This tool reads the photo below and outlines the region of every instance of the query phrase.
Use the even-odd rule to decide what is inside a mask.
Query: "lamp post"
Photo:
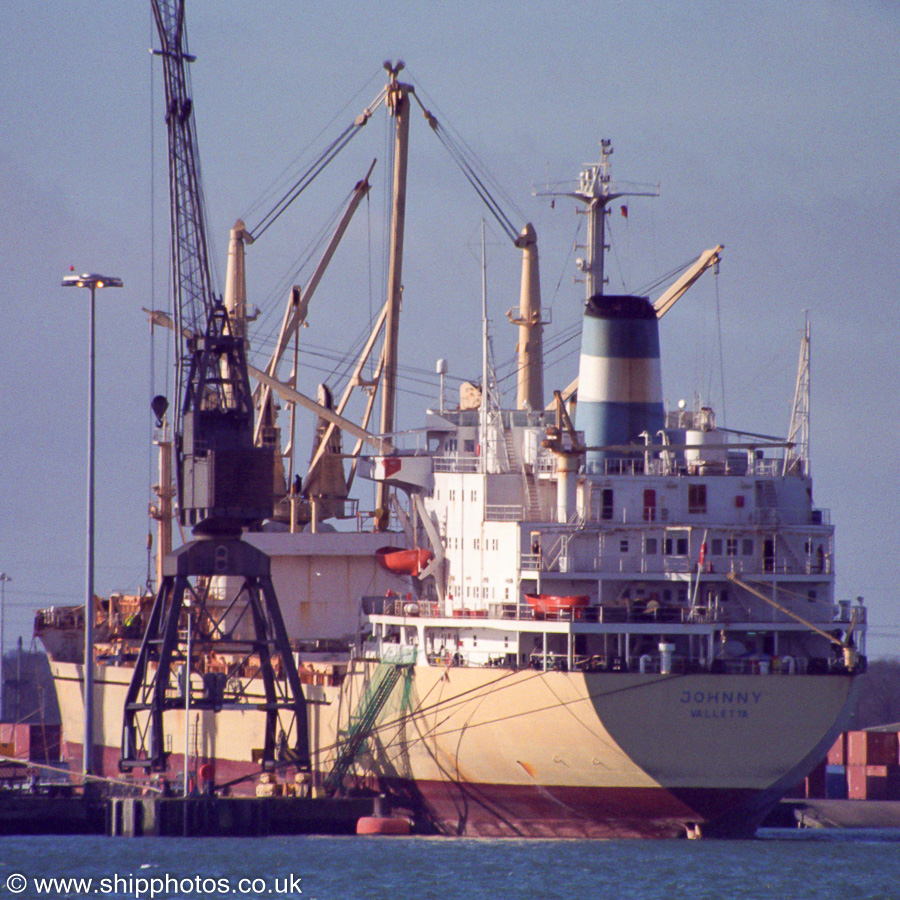
[[[0,722],[3,722],[3,703],[5,691],[4,690],[3,669],[4,635],[5,601],[5,584],[13,580],[6,572],[0,573]]]
[[[87,537],[84,676],[84,722],[83,771],[84,776],[93,774],[94,671],[93,658],[95,607],[94,600],[94,458],[95,376],[95,290],[107,287],[122,287],[122,280],[117,277],[88,273],[80,275],[69,275],[63,279],[62,286],[90,289],[89,342],[88,432],[87,515],[86,523]]]

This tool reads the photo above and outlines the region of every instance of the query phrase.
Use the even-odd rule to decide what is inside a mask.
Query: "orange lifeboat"
[[[376,557],[380,565],[389,572],[398,575],[418,575],[421,570],[425,568],[433,558],[433,552],[424,548],[417,548],[407,549],[387,546],[376,550]]]
[[[589,599],[589,595],[577,595],[563,596],[544,594],[525,594],[526,599],[536,612],[544,614],[554,614],[565,611],[570,611],[587,606]]]

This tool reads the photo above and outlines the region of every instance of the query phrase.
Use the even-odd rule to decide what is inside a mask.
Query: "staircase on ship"
[[[406,707],[412,682],[414,660],[393,662],[383,661],[378,664],[354,712],[350,715],[347,728],[340,731],[336,758],[323,786],[326,796],[334,796],[341,789],[344,778],[365,747],[366,743],[373,733],[379,716],[392,695],[401,678],[405,679],[401,709]]]

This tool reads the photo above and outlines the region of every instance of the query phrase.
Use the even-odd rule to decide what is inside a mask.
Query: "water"
[[[562,898],[737,900],[832,900],[900,898],[900,829],[885,832],[847,831],[769,831],[756,840],[728,842],[678,841],[489,840],[485,839],[281,837],[254,839],[180,839],[76,837],[0,837],[0,895],[25,898],[115,898],[121,900],[202,898],[324,900],[454,900]]]

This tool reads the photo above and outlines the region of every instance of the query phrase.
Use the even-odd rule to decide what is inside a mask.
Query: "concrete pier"
[[[141,797],[137,798],[113,798],[107,802],[107,833],[112,836],[248,836],[318,834],[355,834],[358,818],[373,815],[377,798],[352,798],[340,799],[256,797],[246,798],[188,797],[184,798]]]
[[[151,796],[102,798],[91,792],[49,796],[18,791],[0,794],[0,835],[25,834],[105,834],[111,836],[248,836],[320,834],[355,834],[357,821],[378,812],[378,798],[307,798],[289,797],[223,798],[210,796],[172,797]]]

